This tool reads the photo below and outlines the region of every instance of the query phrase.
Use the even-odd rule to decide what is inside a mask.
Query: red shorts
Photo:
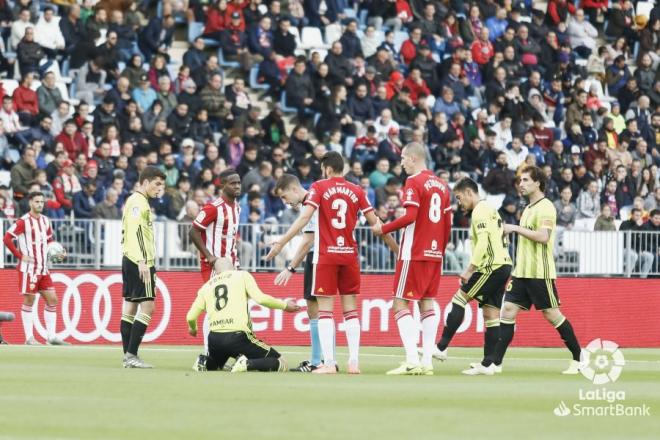
[[[433,261],[425,261],[397,260],[393,290],[393,297],[409,300],[417,300],[436,297],[439,291],[440,278],[442,269],[442,263]]]
[[[26,272],[22,272],[18,271],[19,293],[23,295],[28,294],[34,294],[46,291],[54,290],[54,286],[50,274],[42,275],[31,275]]]
[[[356,260],[354,264],[344,265],[318,263],[313,265],[312,296],[334,296],[338,293],[341,295],[355,295],[359,294],[360,288],[360,270],[358,262]]]

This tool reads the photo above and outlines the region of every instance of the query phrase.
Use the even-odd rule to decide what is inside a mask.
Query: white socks
[[[422,365],[426,367],[432,366],[432,356],[436,346],[436,340],[439,321],[439,317],[436,315],[434,310],[427,310],[429,311],[422,312],[420,317],[422,324],[422,344],[423,348]]]
[[[332,312],[323,311],[319,311],[318,318],[318,331],[323,355],[324,365],[335,365],[336,361],[334,355],[335,331],[335,324]]]
[[[419,357],[417,351],[417,342],[419,335],[418,327],[409,310],[405,309],[400,311],[394,315],[399,331],[405,352],[406,356],[406,363],[414,365],[419,365]]]
[[[209,317],[206,313],[203,322],[203,335],[204,349],[204,353],[207,357],[209,353],[208,346],[208,337],[210,333],[210,326]]]
[[[27,341],[33,338],[33,323],[32,306],[22,305],[21,311],[21,315],[24,332],[26,341]]]
[[[361,328],[357,310],[344,312],[345,331],[348,345],[349,357],[349,364],[358,364]]]
[[[46,305],[44,312],[44,319],[46,327],[47,333],[47,338],[49,341],[56,338],[56,317],[57,319],[56,310],[56,306],[50,306]]]

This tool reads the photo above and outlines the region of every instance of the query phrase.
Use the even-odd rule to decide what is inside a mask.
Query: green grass
[[[361,362],[362,376],[341,375],[325,377],[306,374],[247,373],[234,375],[223,372],[195,373],[190,368],[198,351],[197,347],[164,347],[144,346],[141,356],[158,367],[153,370],[125,370],[120,367],[120,348],[102,346],[42,347],[0,346],[0,438],[60,439],[232,439],[360,439],[375,440],[396,439],[549,438],[556,439],[657,438],[660,430],[660,351],[623,349],[627,363],[619,380],[606,389],[626,391],[626,405],[650,405],[652,417],[556,417],[552,411],[562,400],[570,407],[579,402],[578,391],[596,388],[581,376],[568,377],[558,374],[566,365],[567,351],[555,349],[511,349],[502,375],[491,377],[469,377],[459,373],[470,361],[479,359],[480,349],[451,348],[449,361],[436,365],[436,375],[431,377],[390,377],[383,374],[401,360],[401,348],[363,348]],[[305,358],[309,350],[299,347],[280,348],[292,365]],[[345,366],[345,348],[339,348],[340,367]]]

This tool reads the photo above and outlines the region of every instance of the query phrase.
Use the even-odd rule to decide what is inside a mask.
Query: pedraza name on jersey
[[[323,193],[322,197],[327,200],[332,196],[337,194],[341,194],[345,195],[349,197],[353,203],[357,203],[359,199],[357,195],[349,188],[344,186],[333,186],[328,189]]]
[[[443,183],[433,179],[429,179],[424,183],[424,187],[427,191],[431,189],[432,188],[436,188],[440,189],[441,192],[446,192],[446,187]]]

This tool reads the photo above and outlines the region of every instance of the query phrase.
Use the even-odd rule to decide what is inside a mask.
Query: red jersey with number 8
[[[358,253],[354,232],[360,212],[364,214],[373,210],[363,189],[357,185],[347,181],[342,176],[313,182],[304,205],[309,205],[318,210],[318,220],[316,224],[314,252],[314,263],[335,264],[355,264]]]
[[[428,169],[407,178],[403,191],[402,206],[414,206],[418,207],[417,219],[403,230],[400,242],[399,260],[434,261],[441,262],[449,236],[451,225],[450,191],[446,182],[436,176]]]

